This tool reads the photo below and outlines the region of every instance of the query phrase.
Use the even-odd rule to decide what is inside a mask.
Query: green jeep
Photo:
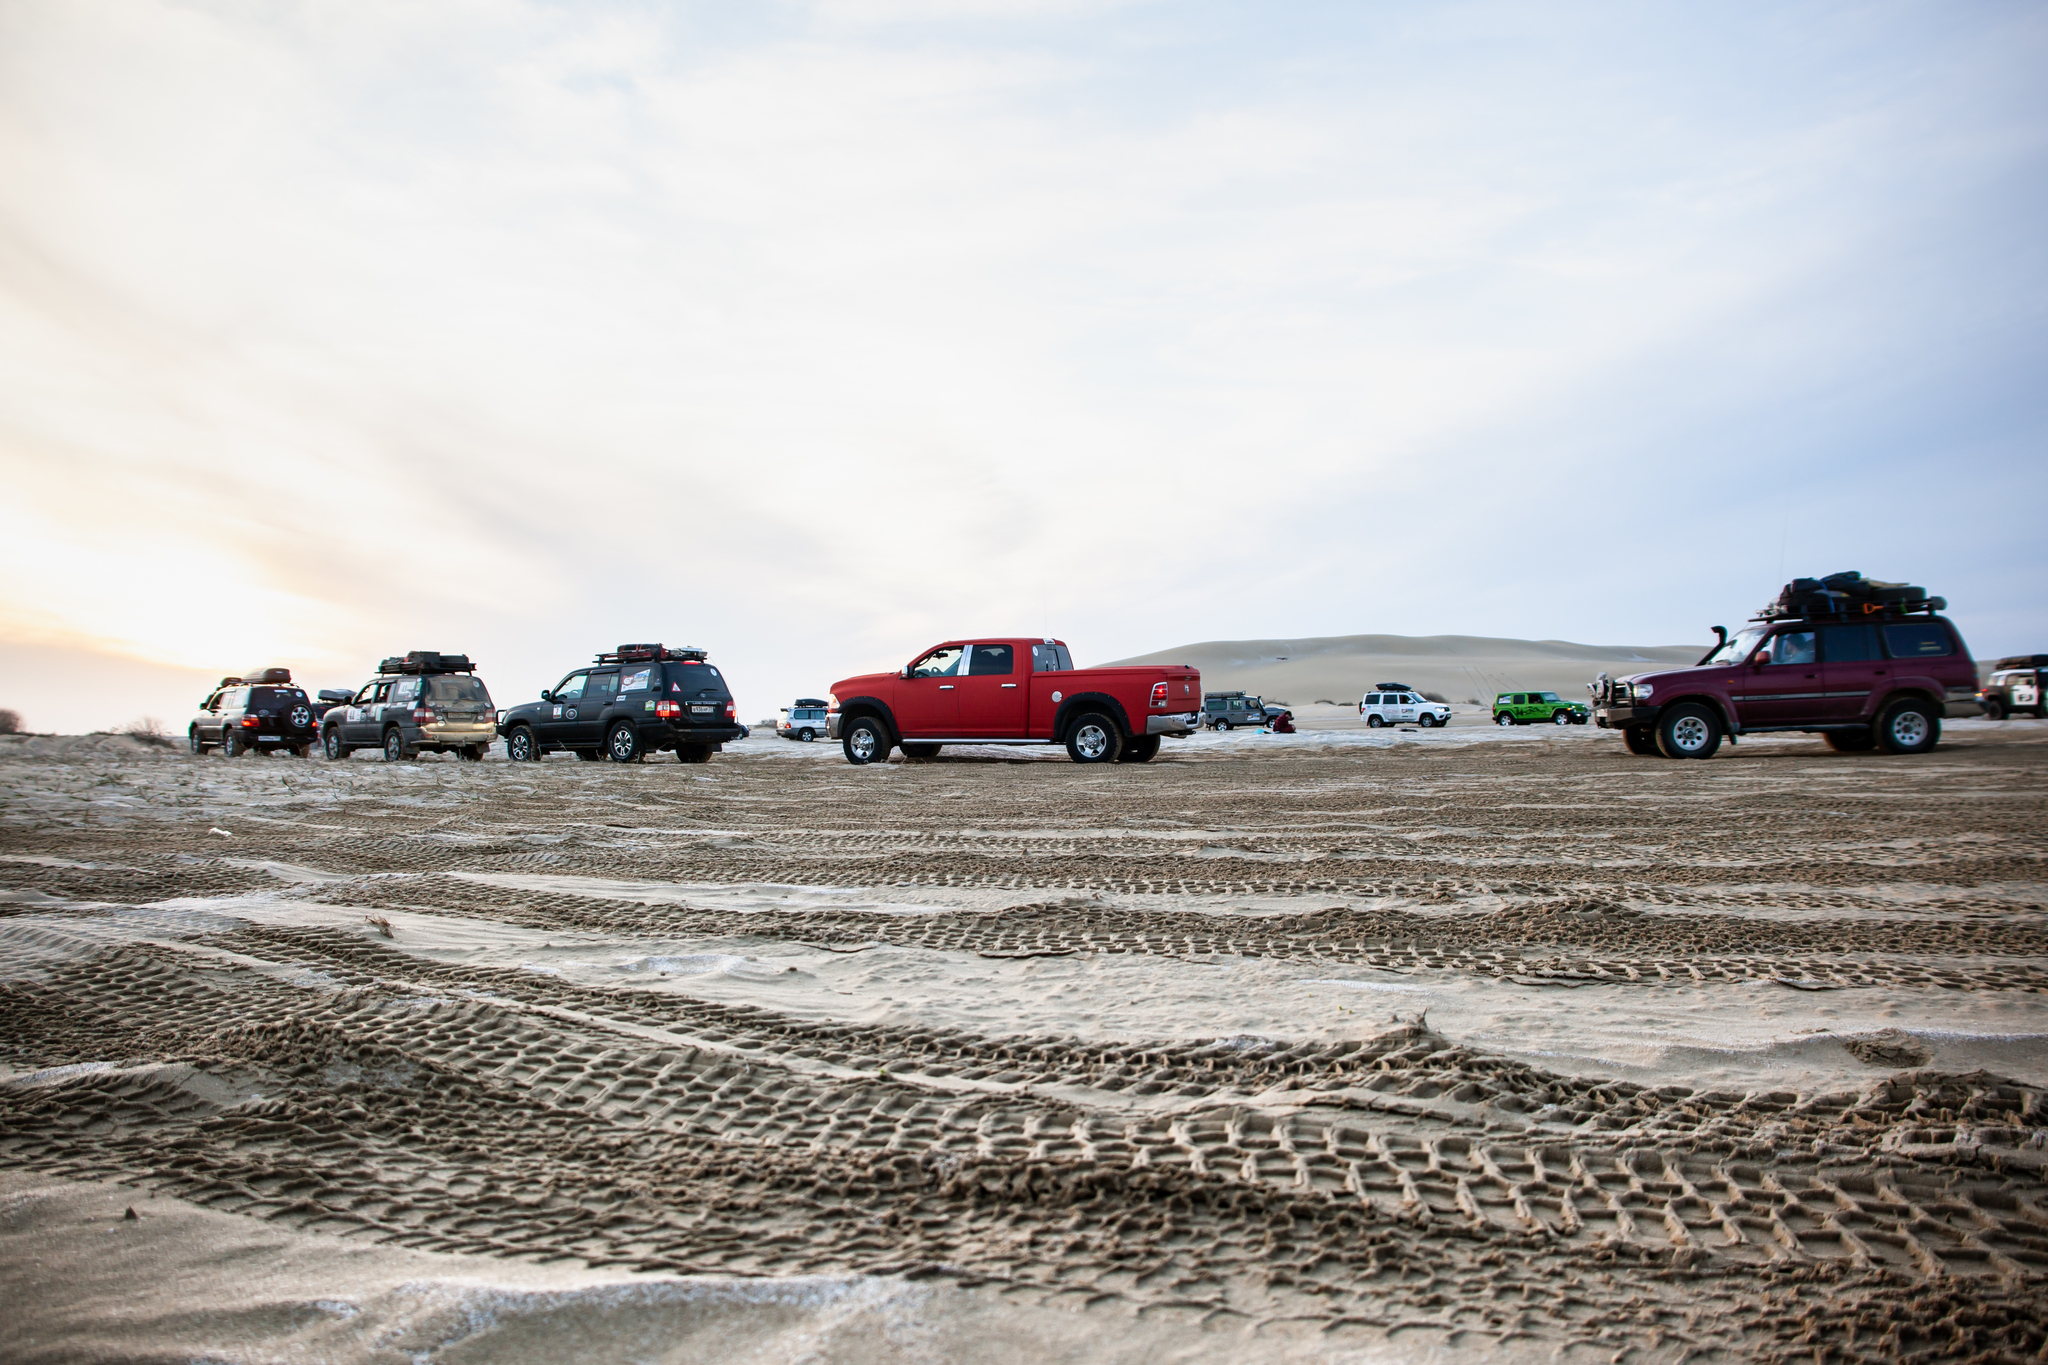
[[[1492,714],[1495,723],[1502,726],[1537,723],[1570,724],[1586,725],[1591,717],[1588,704],[1562,701],[1555,692],[1513,692],[1499,694],[1493,703]]]

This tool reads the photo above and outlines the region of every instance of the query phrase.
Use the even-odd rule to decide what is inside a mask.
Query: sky
[[[1071,0],[823,0],[816,4],[10,0],[0,10],[0,695],[35,730],[85,730],[152,714],[180,732],[207,679],[278,663],[312,686],[354,687],[390,652],[468,651],[502,705],[529,698],[597,650],[644,639],[709,648],[749,719],[953,636],[1058,635],[1087,664],[1201,640],[1395,632],[1682,644],[1746,617],[1788,577],[1852,569],[1940,592],[1979,658],[2048,646],[2048,12],[2040,4],[1076,3]]]

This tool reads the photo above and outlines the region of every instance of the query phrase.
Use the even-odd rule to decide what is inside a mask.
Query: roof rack
[[[1916,616],[1931,616],[1947,608],[1945,597],[1933,596],[1914,603],[1857,602],[1844,599],[1840,602],[1812,603],[1798,607],[1787,607],[1775,602],[1760,609],[1751,619],[1758,622],[1770,623],[1791,620],[1860,621],[1871,619],[1901,620]]]
[[[622,644],[615,651],[597,654],[595,661],[600,664],[668,661],[703,662],[708,656],[707,651],[695,647],[666,648],[660,643]]]
[[[2012,656],[2000,659],[1992,666],[1994,671],[2048,667],[2048,654],[2032,654],[2034,655]]]
[[[810,708],[823,707],[828,705],[826,700],[818,698],[800,698],[794,699],[793,706],[798,707]]]
[[[1409,684],[1398,682],[1373,683],[1373,690],[1384,691],[1420,691]]]
[[[259,685],[290,684],[292,680],[290,669],[282,667],[272,667],[246,671],[236,682],[246,684]]]
[[[379,672],[416,675],[464,672],[474,672],[474,666],[468,656],[463,654],[446,654],[433,651],[413,651],[401,656],[386,657],[379,665]]]

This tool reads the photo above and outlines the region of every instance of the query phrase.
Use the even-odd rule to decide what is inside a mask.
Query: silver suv
[[[496,739],[496,713],[492,699],[467,656],[418,651],[383,660],[379,673],[346,702],[332,706],[321,719],[322,745],[328,759],[341,760],[359,748],[380,748],[387,762],[410,759],[422,752],[455,752],[464,760],[477,761]]]

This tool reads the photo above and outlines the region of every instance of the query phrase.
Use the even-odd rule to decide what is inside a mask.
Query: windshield
[[[1760,625],[1748,627],[1734,635],[1702,660],[1702,664],[1739,664],[1747,658],[1770,627]]]
[[[473,704],[486,707],[491,705],[489,694],[480,679],[465,675],[435,675],[428,679],[427,697],[430,701],[446,704]]]

